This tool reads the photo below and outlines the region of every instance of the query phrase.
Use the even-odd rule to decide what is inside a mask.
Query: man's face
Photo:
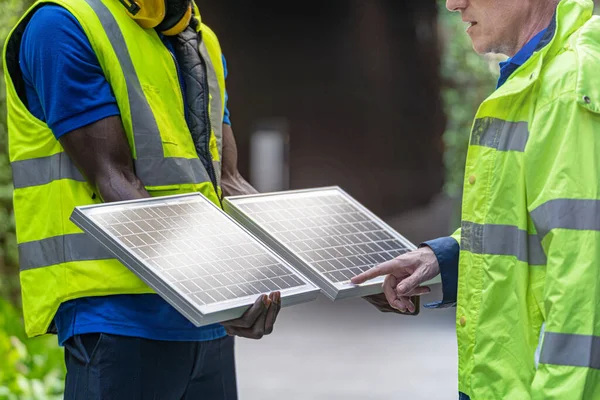
[[[522,27],[531,13],[533,0],[447,0],[446,5],[449,11],[460,11],[463,20],[467,23],[467,32],[472,41],[474,49],[477,53],[499,53],[508,54],[518,46]]]

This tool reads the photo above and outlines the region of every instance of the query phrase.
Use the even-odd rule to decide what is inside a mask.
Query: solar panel
[[[240,317],[259,295],[275,291],[281,291],[283,306],[309,301],[317,297],[320,290],[286,262],[199,193],[104,204],[76,208],[71,218],[73,222],[109,249],[118,259],[166,300],[197,326],[220,322]]]
[[[314,282],[333,300],[350,297],[357,297],[380,293],[383,277],[358,286],[349,283],[351,278],[383,262],[390,260],[416,248],[415,246],[350,196],[338,187],[325,188],[225,198],[224,208],[227,212],[290,262]]]

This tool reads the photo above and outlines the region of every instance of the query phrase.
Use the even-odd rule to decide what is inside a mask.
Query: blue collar
[[[503,85],[512,74],[515,71],[529,59],[538,48],[538,46],[549,28],[546,28],[537,34],[527,43],[512,57],[503,62],[500,62],[500,76],[498,80],[497,88]]]

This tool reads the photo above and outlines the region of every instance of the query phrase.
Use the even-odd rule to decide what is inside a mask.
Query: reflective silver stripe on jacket
[[[600,337],[589,335],[581,335],[557,333],[545,331],[540,359],[540,363],[558,365],[600,369]]]
[[[475,145],[493,148],[500,151],[512,151],[523,152],[527,143],[529,135],[528,126],[527,122],[511,122],[489,117],[478,119],[475,121],[471,136],[470,144]]]
[[[600,231],[600,200],[586,199],[553,199],[539,206],[530,213],[532,219],[536,227],[539,237],[543,239],[551,230],[556,229],[586,230],[593,231]]]
[[[516,226],[488,224],[484,225],[463,221],[461,229],[461,250],[468,251],[477,254],[502,255],[512,255],[522,262],[526,262],[531,265],[545,265],[547,260],[539,239],[537,235],[528,234],[526,231],[519,229]]]

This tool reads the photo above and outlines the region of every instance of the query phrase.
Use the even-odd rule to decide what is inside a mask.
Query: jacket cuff
[[[437,302],[425,304],[424,308],[447,308],[456,306],[457,298],[458,276],[458,270],[460,247],[459,243],[453,237],[444,237],[422,243],[420,247],[428,247],[432,249],[438,261],[440,269],[442,283],[443,299]]]

